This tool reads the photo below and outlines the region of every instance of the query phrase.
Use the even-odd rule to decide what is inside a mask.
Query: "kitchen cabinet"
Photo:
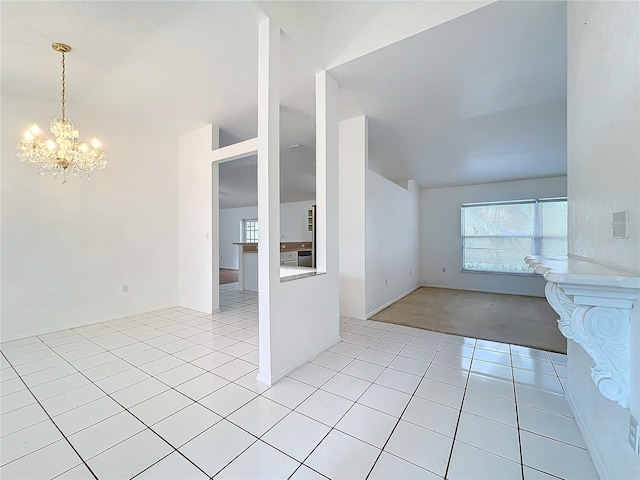
[[[298,266],[298,255],[297,251],[289,251],[285,252],[281,252],[280,255],[280,265],[287,266]]]
[[[315,218],[315,206],[314,204],[313,208],[308,210],[307,217],[307,231],[313,233],[314,231],[314,227],[315,221],[314,216]]]

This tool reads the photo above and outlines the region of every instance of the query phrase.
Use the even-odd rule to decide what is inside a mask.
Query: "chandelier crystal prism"
[[[78,139],[79,133],[74,124],[66,115],[65,104],[65,54],[71,51],[71,47],[61,43],[54,43],[51,48],[62,54],[62,114],[51,118],[50,130],[56,140],[54,141],[45,137],[41,129],[35,123],[27,130],[17,145],[18,161],[32,163],[38,167],[39,172],[42,176],[48,171],[52,172],[54,180],[62,180],[62,183],[67,183],[67,176],[90,178],[90,172],[96,169],[104,169],[107,163],[106,154],[102,149],[100,142],[95,138],[88,145]]]

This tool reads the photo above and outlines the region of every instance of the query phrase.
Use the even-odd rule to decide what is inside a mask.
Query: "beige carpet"
[[[435,331],[537,348],[566,354],[566,338],[562,336],[557,326],[557,315],[548,304],[545,298],[487,293],[425,287],[421,287],[375,315],[371,319]]]

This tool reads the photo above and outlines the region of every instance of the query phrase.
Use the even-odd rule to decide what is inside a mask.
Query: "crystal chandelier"
[[[91,170],[106,168],[106,154],[101,148],[100,142],[95,138],[91,141],[90,146],[78,140],[79,134],[71,120],[66,116],[65,105],[65,53],[71,52],[71,47],[61,43],[53,43],[52,48],[62,54],[62,116],[54,116],[51,120],[50,129],[55,138],[55,141],[44,137],[41,129],[35,124],[28,129],[17,145],[18,160],[22,162],[27,161],[36,165],[41,175],[48,171],[52,171],[54,180],[60,180],[66,184],[68,175],[75,177],[79,175],[89,179]]]

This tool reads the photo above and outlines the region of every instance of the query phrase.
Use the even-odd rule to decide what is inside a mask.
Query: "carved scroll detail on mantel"
[[[562,334],[567,338],[573,340],[574,338],[574,332],[571,319],[576,306],[573,302],[555,282],[548,282],[545,288],[545,295],[549,303],[556,312],[560,315],[560,319],[558,321],[558,326]]]
[[[595,365],[591,370],[591,378],[604,396],[619,403],[623,407],[627,407],[629,395],[629,313],[615,308],[579,306],[574,311],[573,320],[575,339],[595,361]]]
[[[548,281],[544,291],[548,302],[559,315],[558,325],[561,332],[565,337],[581,345],[588,355],[594,360],[595,364],[591,369],[591,377],[601,393],[607,398],[627,409],[630,393],[630,311],[634,306],[638,307],[637,302],[640,291],[640,278],[609,270],[602,274],[594,274],[594,268],[586,262],[567,259],[550,259],[527,257],[526,263]]]

